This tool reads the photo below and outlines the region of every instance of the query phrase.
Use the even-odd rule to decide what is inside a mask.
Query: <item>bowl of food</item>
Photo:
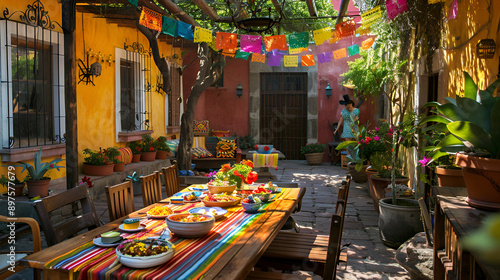
[[[252,190],[253,196],[259,197],[259,198],[262,202],[267,203],[270,199],[270,198],[272,191],[264,188],[263,186],[260,186],[256,189]]]
[[[174,246],[170,241],[159,240],[145,239],[143,240],[128,240],[120,244],[116,249],[117,259],[124,265],[133,268],[146,268],[156,266],[165,263],[173,257],[175,252]]]
[[[240,199],[239,197],[232,196],[224,194],[209,194],[202,200],[206,207],[219,207],[224,208],[233,206],[239,203]]]
[[[217,220],[223,217],[228,211],[222,208],[218,207],[195,207],[197,208],[192,208],[188,210],[189,213],[194,214],[203,214],[210,215],[214,216],[216,220]]]
[[[273,149],[273,145],[256,145],[256,152],[260,154],[269,154],[271,153]]]
[[[247,213],[257,213],[259,210],[262,204],[262,201],[257,197],[251,195],[246,198],[242,200],[242,206]]]
[[[225,185],[223,184],[219,185],[215,184],[217,183],[211,182],[207,184],[208,189],[211,194],[219,194],[223,193],[232,194],[236,188],[236,184],[234,185]]]
[[[148,218],[165,218],[169,215],[173,214],[173,211],[167,206],[156,206],[147,211],[147,213]]]
[[[176,235],[180,237],[189,238],[195,238],[203,236],[209,233],[215,223],[215,219],[214,216],[203,214],[198,214],[175,214],[169,215],[166,219],[166,223],[170,231]]]
[[[140,219],[138,218],[127,218],[129,219],[125,219],[123,223],[123,228],[127,230],[131,230],[139,228],[140,224]]]

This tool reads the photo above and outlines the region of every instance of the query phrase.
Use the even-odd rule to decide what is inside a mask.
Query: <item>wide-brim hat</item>
[[[345,100],[341,100],[338,102],[342,105],[345,105],[352,102],[353,104],[353,102],[350,98],[348,94],[344,94],[346,95],[343,95],[343,99]]]

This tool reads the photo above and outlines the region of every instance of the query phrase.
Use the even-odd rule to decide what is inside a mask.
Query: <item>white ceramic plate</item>
[[[217,210],[216,211],[216,215],[214,216],[216,220],[217,219],[222,218],[228,211],[219,207],[198,207],[190,209],[187,211],[192,214],[203,214],[212,215],[211,209]]]
[[[123,240],[123,239],[120,240],[116,242],[112,243],[102,243],[101,237],[98,237],[94,239],[93,240],[94,245],[101,247],[114,247],[119,245]]]
[[[203,192],[208,191],[208,189],[207,185],[194,185],[187,188],[192,191],[199,191]]]
[[[119,227],[120,230],[127,232],[135,232],[140,231],[144,229],[145,229],[145,227],[141,225],[138,225],[140,226],[136,229],[126,229],[124,228],[124,224],[121,224]]]

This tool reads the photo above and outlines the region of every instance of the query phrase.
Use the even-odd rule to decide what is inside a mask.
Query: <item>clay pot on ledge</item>
[[[367,177],[367,178],[370,194],[373,198],[373,184],[371,179],[371,175],[374,175],[378,173],[376,170],[371,167],[371,165],[365,169],[365,170]]]
[[[14,189],[14,196],[17,197],[18,197],[23,195],[23,191],[25,186],[25,183],[17,183],[19,184],[15,184],[12,186]]]
[[[143,152],[141,155],[141,161],[154,161],[156,157],[156,153],[158,152],[155,151],[153,152]]]
[[[494,210],[500,210],[500,160],[466,155],[457,152],[456,157],[456,164],[462,167],[462,171],[468,194],[466,201],[470,206],[478,208]]]
[[[465,187],[465,183],[464,178],[462,173],[462,169],[452,169],[440,167],[439,166],[435,168],[435,173],[437,174],[438,180],[438,184],[439,186],[450,187]]]
[[[114,164],[98,165],[91,165],[83,164],[83,173],[90,176],[106,176],[111,175],[113,174]]]
[[[304,154],[305,157],[308,164],[311,165],[319,165],[321,164],[323,160],[324,152],[320,152],[322,153],[312,153]]]
[[[132,159],[132,163],[136,163],[140,162],[141,158],[141,154],[133,154]]]
[[[116,172],[120,172],[124,171],[125,165],[125,163],[121,162],[117,163],[115,163],[114,166],[113,171]]]
[[[48,191],[51,178],[44,178],[40,180],[27,180],[26,183],[28,190],[28,196],[29,198],[38,197],[36,196],[44,197],[48,196]]]
[[[156,154],[156,159],[166,159],[168,155],[169,152],[167,151],[157,151]]]

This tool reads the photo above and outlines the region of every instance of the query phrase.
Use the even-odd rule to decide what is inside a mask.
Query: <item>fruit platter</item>
[[[209,233],[213,226],[215,222],[214,216],[202,214],[171,214],[166,219],[166,223],[170,231],[176,235],[186,238],[195,238],[203,236]]]
[[[239,197],[232,196],[224,194],[209,194],[202,200],[206,207],[222,207],[220,208],[230,207],[235,205],[239,203],[240,199]]]
[[[173,214],[173,211],[167,206],[156,206],[147,211],[147,217],[150,218],[165,218],[169,215]]]
[[[159,240],[143,239],[145,240],[128,240],[122,243],[116,248],[117,260],[126,266],[134,268],[144,268],[156,266],[165,263],[173,257],[175,252],[174,246],[170,241]]]

